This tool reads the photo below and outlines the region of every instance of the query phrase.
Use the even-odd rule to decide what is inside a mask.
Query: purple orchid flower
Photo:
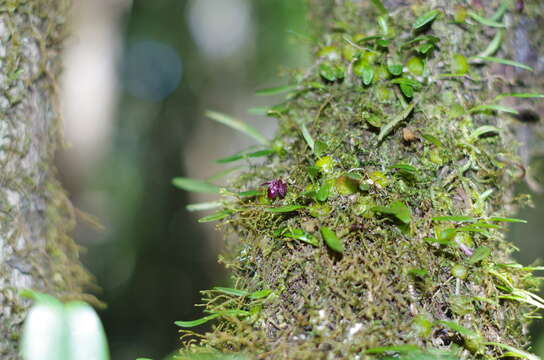
[[[282,199],[286,196],[287,192],[287,183],[286,183],[280,179],[276,179],[274,180],[268,181],[262,184],[263,185],[267,185],[268,187],[267,194],[269,199],[282,198]]]

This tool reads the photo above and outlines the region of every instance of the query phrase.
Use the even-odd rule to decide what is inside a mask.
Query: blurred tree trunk
[[[62,299],[84,298],[81,288],[90,282],[90,277],[80,264],[78,247],[68,235],[74,224],[74,211],[56,176],[54,161],[55,150],[62,140],[62,134],[57,97],[57,81],[61,66],[60,52],[65,33],[69,2],[64,0],[31,0],[27,1],[4,1],[0,2],[0,224],[0,359],[18,359],[17,347],[21,326],[30,302],[19,295],[20,289],[30,289],[51,294]]]

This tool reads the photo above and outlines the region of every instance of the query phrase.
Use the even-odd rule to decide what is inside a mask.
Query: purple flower
[[[287,191],[287,183],[286,183],[280,179],[276,179],[274,180],[268,181],[262,184],[264,185],[268,185],[268,189],[267,194],[269,199],[282,198],[286,197]]]

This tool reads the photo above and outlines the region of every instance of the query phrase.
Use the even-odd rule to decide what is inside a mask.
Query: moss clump
[[[269,113],[279,119],[279,130],[273,142],[275,151],[264,163],[252,166],[228,184],[220,229],[230,235],[229,246],[221,260],[232,270],[234,283],[240,294],[217,289],[205,292],[204,308],[220,319],[211,332],[204,335],[200,345],[224,352],[243,352],[258,359],[342,359],[382,357],[394,353],[412,356],[419,351],[442,351],[462,359],[499,359],[509,345],[521,351],[527,347],[527,326],[533,312],[544,305],[528,291],[537,291],[538,282],[529,269],[513,263],[510,254],[516,248],[504,239],[504,223],[518,220],[507,218],[517,205],[512,195],[512,185],[520,176],[512,128],[516,122],[495,100],[499,93],[513,92],[509,84],[496,78],[505,65],[490,66],[474,57],[487,48],[498,30],[473,17],[459,18],[461,9],[471,14],[480,9],[467,9],[464,1],[445,1],[434,10],[422,3],[397,7],[387,15],[369,2],[322,2],[332,15],[315,53],[315,66],[295,75],[298,86],[286,102]],[[285,198],[239,196],[255,189],[264,193],[263,183],[276,179],[287,182],[288,190]],[[493,3],[489,11],[498,11],[494,21],[509,24],[517,15],[512,8]],[[273,292],[265,298],[256,298],[250,295],[265,289]],[[495,55],[499,57],[508,53],[499,47]]]

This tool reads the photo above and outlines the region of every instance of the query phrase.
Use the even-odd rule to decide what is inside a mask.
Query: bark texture
[[[541,1],[386,1],[382,1],[310,0],[310,10],[314,23],[320,25],[313,66],[294,75],[297,86],[284,103],[271,109],[268,114],[279,119],[279,131],[270,146],[274,151],[263,164],[254,165],[227,184],[222,211],[214,218],[224,220],[220,229],[234,236],[222,260],[232,269],[236,290],[215,289],[205,293],[205,309],[221,320],[202,340],[207,349],[246,352],[249,358],[270,359],[499,359],[509,351],[523,358],[528,347],[527,327],[534,312],[544,307],[543,300],[535,296],[540,281],[530,273],[535,269],[514,264],[511,255],[516,248],[505,240],[505,224],[527,197],[513,194],[514,183],[526,177],[529,158],[522,150],[526,134],[542,132],[537,93],[542,93],[542,31],[537,28],[544,9]],[[287,196],[266,196],[263,185],[279,179],[287,183]]]
[[[85,298],[82,288],[90,282],[90,277],[80,264],[78,247],[68,234],[74,224],[74,210],[57,179],[54,163],[55,150],[61,141],[61,126],[59,122],[59,107],[57,103],[57,78],[61,69],[60,48],[65,36],[66,19],[70,2],[62,0],[14,0],[0,2],[0,235],[0,359],[18,359],[17,347],[21,326],[30,303],[19,295],[21,289],[31,289],[53,295],[63,299]]]

